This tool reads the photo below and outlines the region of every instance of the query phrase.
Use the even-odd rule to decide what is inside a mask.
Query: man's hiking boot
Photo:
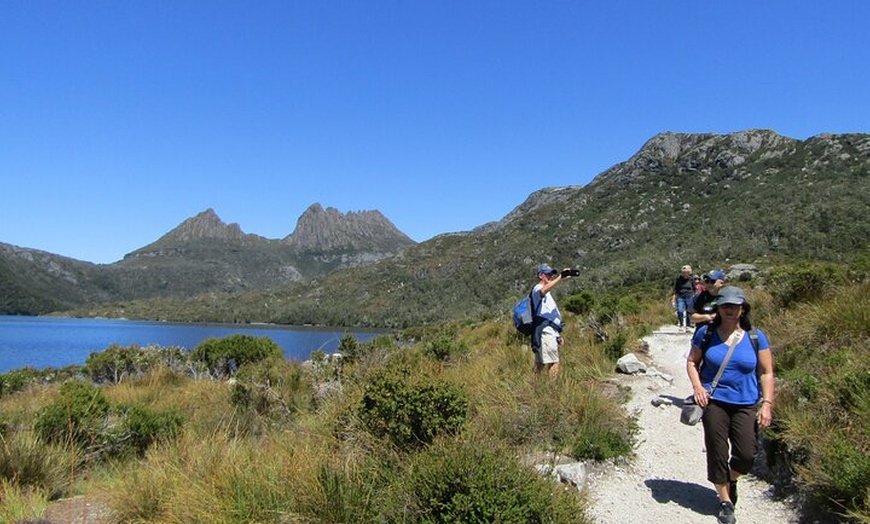
[[[734,507],[733,503],[725,501],[727,502],[721,502],[719,506],[719,510],[717,518],[719,523],[724,524],[732,524],[736,523],[736,518],[734,514]]]
[[[729,482],[729,497],[733,505],[736,506],[738,498],[737,484],[737,480],[733,480]]]

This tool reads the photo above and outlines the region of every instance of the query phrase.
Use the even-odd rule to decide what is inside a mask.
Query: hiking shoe
[[[719,523],[726,524],[732,524],[736,523],[736,518],[734,514],[734,507],[733,503],[729,502],[721,502],[719,512],[717,518]]]
[[[729,497],[732,503],[732,504],[736,506],[738,498],[737,485],[737,480],[733,480],[729,482]]]

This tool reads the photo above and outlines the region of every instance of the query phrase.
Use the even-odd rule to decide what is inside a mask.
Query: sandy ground
[[[718,500],[711,483],[707,482],[703,430],[700,424],[693,427],[680,424],[678,405],[667,403],[657,407],[651,403],[657,396],[672,401],[680,401],[692,392],[685,370],[685,357],[691,342],[691,335],[679,333],[675,326],[665,326],[643,340],[649,345],[649,355],[638,357],[649,362],[648,374],[619,375],[616,381],[632,390],[628,410],[638,413],[640,430],[635,458],[629,465],[610,467],[590,474],[587,485],[592,503],[589,514],[600,524],[641,522],[655,524],[708,524],[717,522]],[[783,524],[800,522],[787,502],[772,500],[772,486],[748,474],[741,478],[738,486],[739,500],[736,510],[737,522],[745,524]],[[672,378],[671,382],[649,370],[653,369]]]

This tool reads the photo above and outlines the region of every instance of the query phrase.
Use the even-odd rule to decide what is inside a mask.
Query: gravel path
[[[679,333],[675,326],[665,326],[643,339],[649,346],[648,358],[638,356],[650,366],[645,374],[619,375],[617,379],[621,385],[629,386],[632,391],[628,409],[638,413],[640,429],[636,457],[629,465],[612,467],[590,474],[587,485],[592,502],[589,514],[600,524],[639,522],[651,524],[709,524],[717,522],[718,501],[712,484],[707,481],[702,425],[691,427],[679,423],[679,407],[669,402],[657,407],[650,402],[657,397],[676,402],[692,392],[685,370],[685,356],[690,345],[691,335]],[[744,524],[786,524],[799,522],[798,517],[786,502],[772,500],[772,486],[749,474],[739,480],[739,502],[736,509],[737,522]],[[673,378],[672,383],[653,371]]]

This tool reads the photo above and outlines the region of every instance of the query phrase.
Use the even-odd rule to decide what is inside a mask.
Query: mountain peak
[[[332,207],[324,208],[320,203],[314,203],[300,217],[293,232],[285,238],[284,242],[304,251],[318,251],[323,252],[347,250],[367,250],[378,249],[391,252],[415,242],[400,231],[379,211],[352,211],[345,214]]]
[[[195,216],[187,219],[174,229],[162,237],[158,241],[188,242],[192,240],[203,239],[234,240],[241,240],[246,236],[237,223],[225,224],[211,207]]]

